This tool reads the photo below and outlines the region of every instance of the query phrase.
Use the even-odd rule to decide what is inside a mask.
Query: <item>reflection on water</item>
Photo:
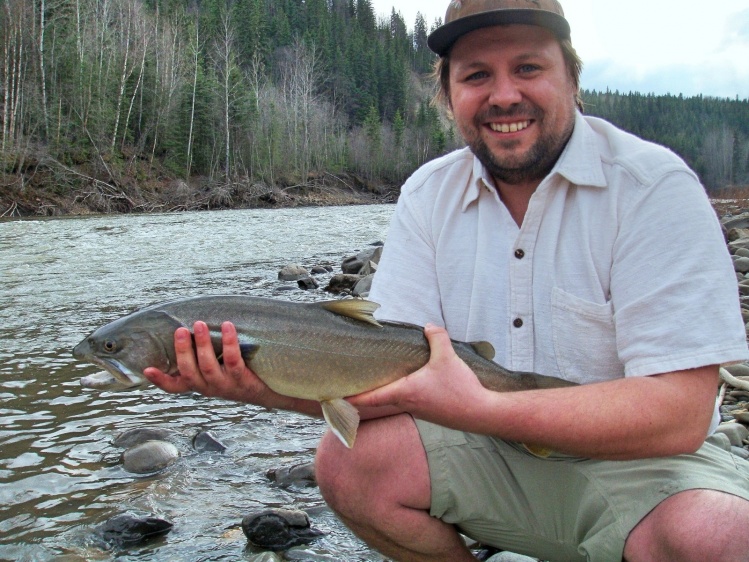
[[[311,460],[325,424],[312,418],[192,395],[171,396],[152,387],[126,391],[97,391],[80,388],[79,377],[96,372],[96,367],[76,363],[70,353],[74,345],[95,328],[139,307],[176,297],[226,293],[265,296],[295,300],[329,299],[324,292],[278,291],[277,271],[286,263],[339,266],[342,257],[384,238],[392,206],[217,212],[0,222],[0,560],[239,560],[253,557],[239,526],[243,514],[263,506],[302,508],[310,513],[314,526],[329,533],[320,542],[294,550],[294,560],[382,560],[341,526],[322,501],[316,488],[281,489],[270,485],[265,475],[268,469]],[[126,429],[149,426],[174,429],[182,457],[162,474],[137,479],[120,467],[121,450],[111,445],[112,438]],[[91,527],[122,511],[160,516],[176,523],[171,534],[147,546],[116,553],[102,551],[91,538]],[[199,429],[209,429],[229,448],[223,453],[194,453],[189,441]]]

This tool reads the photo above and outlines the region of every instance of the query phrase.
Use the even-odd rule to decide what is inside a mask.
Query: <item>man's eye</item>
[[[539,68],[538,66],[530,64],[524,64],[518,68],[518,72],[521,73],[528,73],[537,71]]]
[[[467,76],[466,81],[476,80],[484,78],[488,76],[488,75],[489,74],[484,71],[479,71]]]

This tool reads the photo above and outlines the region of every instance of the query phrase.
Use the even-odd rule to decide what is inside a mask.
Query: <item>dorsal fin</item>
[[[326,301],[316,304],[323,308],[336,314],[358,320],[381,328],[383,326],[374,318],[373,313],[381,306],[377,303],[363,299],[347,299],[343,300]]]
[[[478,354],[482,357],[490,361],[494,359],[495,355],[495,350],[492,345],[492,344],[486,341],[480,341],[478,342],[472,342],[469,344],[474,350]]]

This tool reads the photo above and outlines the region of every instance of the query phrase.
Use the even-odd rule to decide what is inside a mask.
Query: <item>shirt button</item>
[[[525,256],[525,252],[521,249],[517,249],[515,252],[515,257],[520,260],[521,258],[522,260]]]
[[[520,318],[516,318],[513,322],[513,326],[516,328],[521,328],[523,325],[523,320]]]

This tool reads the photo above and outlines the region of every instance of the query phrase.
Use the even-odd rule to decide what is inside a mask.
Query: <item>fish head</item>
[[[77,345],[72,352],[76,359],[92,363],[106,370],[120,382],[129,386],[144,384],[146,380],[142,373],[146,367],[155,367],[168,374],[174,374],[177,370],[173,339],[175,330],[184,325],[165,312],[157,310],[145,310],[124,317],[99,328]]]

